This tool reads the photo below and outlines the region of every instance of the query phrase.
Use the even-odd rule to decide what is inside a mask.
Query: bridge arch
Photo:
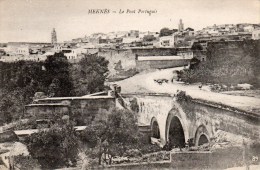
[[[185,144],[189,138],[188,125],[186,121],[186,116],[184,112],[180,111],[176,108],[173,108],[168,114],[166,121],[165,134],[165,138],[170,148],[177,147],[181,147],[181,148],[185,146]]]
[[[154,116],[151,120],[151,125],[150,123],[151,129],[151,137],[153,137],[159,139],[160,139],[161,135],[160,134],[160,130],[158,122],[156,118]]]
[[[208,136],[210,136],[208,131],[205,125],[200,125],[197,129],[195,135],[195,146],[199,146],[205,144],[205,143],[209,143],[210,141],[210,137]]]

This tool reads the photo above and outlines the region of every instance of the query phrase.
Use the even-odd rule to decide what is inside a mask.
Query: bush
[[[101,164],[101,158],[102,154],[107,154],[113,156],[121,156],[129,149],[138,142],[138,127],[136,123],[136,119],[134,113],[130,111],[126,110],[113,110],[109,113],[107,113],[107,118],[104,114],[104,116],[97,116],[92,125],[90,125],[82,132],[81,137],[82,141],[88,144],[88,146],[92,148],[92,152],[95,152],[97,158],[99,158],[99,164]]]
[[[33,157],[28,156],[18,155],[19,156],[15,156],[14,159],[14,163],[15,167],[17,167],[21,170],[25,170],[40,169],[40,166],[37,160],[32,158]]]
[[[55,125],[48,130],[44,131],[40,131],[39,133],[35,133],[30,136],[26,139],[26,143],[29,151],[33,158],[38,160],[42,168],[49,169],[57,168],[67,166],[65,167],[75,166],[78,153],[78,148],[79,146],[75,131],[72,125],[68,124],[70,125],[64,125],[60,127],[60,126]]]
[[[187,101],[191,100],[191,96],[185,94],[187,93],[184,91],[179,91],[176,95],[177,101]]]
[[[20,121],[15,125],[14,129],[17,130],[32,129],[36,129],[37,127],[37,125],[36,118],[31,118],[29,119],[25,122]]]
[[[137,149],[130,149],[126,151],[123,156],[128,157],[141,157],[142,155],[141,151]]]

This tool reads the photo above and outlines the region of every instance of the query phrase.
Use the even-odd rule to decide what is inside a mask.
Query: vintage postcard
[[[65,169],[72,170],[103,169],[137,169],[164,169],[200,169],[253,170],[260,169],[260,0],[252,0],[102,0],[0,0],[0,170],[16,170]]]

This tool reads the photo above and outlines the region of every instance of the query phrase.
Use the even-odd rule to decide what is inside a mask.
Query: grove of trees
[[[22,61],[8,63],[0,62],[0,124],[12,122],[12,120],[16,120],[22,117],[25,105],[31,103],[34,95],[37,92],[43,92],[50,97],[78,96],[103,90],[105,88],[104,83],[108,73],[108,61],[101,57],[94,55],[84,57],[77,66],[69,63],[63,53],[56,53],[52,56],[48,56],[44,62]]]

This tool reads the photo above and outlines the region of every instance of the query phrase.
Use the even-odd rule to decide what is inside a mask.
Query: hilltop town
[[[251,24],[247,23],[235,24],[229,24],[208,26],[199,31],[189,27],[184,27],[184,22],[180,19],[178,26],[178,29],[168,28],[163,28],[157,32],[143,32],[136,30],[112,32],[106,34],[102,33],[95,33],[91,35],[80,38],[75,38],[70,41],[58,42],[58,36],[55,29],[52,29],[50,43],[25,42],[14,42],[2,43],[0,49],[0,61],[5,62],[14,62],[22,60],[27,61],[45,61],[47,56],[62,52],[67,58],[70,63],[78,63],[86,55],[93,54],[97,54],[104,57],[110,61],[109,68],[111,77],[118,77],[117,73],[119,72],[125,76],[122,70],[129,71],[133,73],[132,69],[134,68],[139,71],[151,66],[142,63],[150,62],[149,56],[157,56],[156,60],[165,60],[162,66],[155,66],[159,68],[165,68],[173,66],[182,66],[187,65],[192,58],[196,58],[200,61],[206,61],[207,46],[211,43],[218,42],[222,43],[227,42],[239,42],[247,40],[256,40],[260,39],[260,24]],[[170,63],[171,59],[174,62]],[[168,58],[164,56],[169,56]]]
[[[47,55],[52,55],[56,52],[63,52],[70,62],[78,62],[83,56],[83,54],[92,54],[102,50],[103,49],[117,50],[138,49],[173,48],[178,50],[177,56],[193,56],[192,46],[197,43],[201,44],[203,48],[202,50],[205,50],[208,42],[240,41],[252,39],[256,40],[260,39],[260,24],[248,24],[250,23],[215,25],[206,27],[201,30],[195,30],[189,27],[184,27],[184,22],[180,19],[178,26],[178,29],[172,28],[163,28],[157,32],[142,32],[138,30],[111,32],[106,34],[102,33],[95,33],[91,35],[79,38],[72,39],[71,41],[60,42],[56,41],[58,37],[55,29],[52,30],[50,43],[24,42],[10,42],[1,44],[0,53],[0,61],[7,62],[12,62],[20,60],[24,60],[41,61],[45,60]],[[203,61],[205,58],[201,57]]]

